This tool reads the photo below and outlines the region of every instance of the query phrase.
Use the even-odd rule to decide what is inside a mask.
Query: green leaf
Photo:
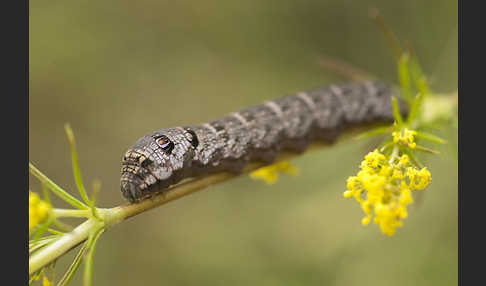
[[[411,92],[409,66],[408,68],[409,62],[409,57],[408,53],[403,53],[400,57],[398,61],[398,75],[403,97],[406,100],[410,103],[413,99]]]
[[[439,144],[443,144],[447,143],[447,141],[435,135],[425,132],[422,131],[418,132],[418,130],[415,136],[418,138],[426,140]]]
[[[42,190],[44,198],[44,200],[47,204],[51,205],[50,200],[48,189],[48,186],[44,183],[40,184],[42,185]]]
[[[54,229],[48,228],[47,231],[53,234],[61,236],[65,234],[64,233]]]
[[[91,209],[93,217],[100,219],[97,213],[97,211],[96,207],[95,207],[98,194],[100,191],[101,187],[101,183],[99,180],[95,180],[93,183],[93,191],[91,201]]]
[[[415,120],[419,114],[420,108],[422,104],[423,100],[425,96],[425,93],[419,93],[414,99],[411,105],[409,114],[407,118],[407,125],[411,126],[410,125],[412,124],[413,120]]]
[[[77,254],[73,261],[64,275],[58,283],[57,286],[64,286],[68,284],[71,280],[74,274],[75,274],[81,263],[87,250],[88,242],[85,242]]]
[[[38,243],[37,243],[29,247],[29,254],[31,254],[36,251],[47,246],[56,240],[54,239],[52,240],[45,241]]]
[[[356,136],[354,139],[363,139],[382,134],[386,133],[391,132],[392,128],[391,126],[386,126],[382,127],[378,127],[366,132],[364,132]]]
[[[50,269],[51,267],[52,274],[51,281],[54,282],[55,280],[55,273],[57,260],[56,260],[50,264],[49,267]]]
[[[30,161],[29,163],[29,170],[31,174],[35,177],[42,183],[46,185],[52,192],[71,205],[79,209],[88,209],[88,206],[87,206],[77,199],[68,193],[57,185],[51,180],[37,169]]]
[[[392,100],[393,114],[396,121],[399,129],[401,129],[403,125],[403,120],[401,115],[400,112],[397,99],[393,95]]]
[[[412,77],[412,80],[419,93],[426,95],[429,93],[428,88],[428,84],[426,78],[416,57],[412,56],[409,63],[410,73]]]
[[[92,284],[93,272],[93,262],[94,252],[96,245],[97,242],[99,238],[104,231],[104,229],[100,228],[94,235],[90,235],[90,237],[88,241],[89,247],[85,263],[84,279],[84,283],[82,283],[86,286],[91,286]]]
[[[57,240],[60,236],[58,235],[49,235],[51,236],[47,236],[39,238],[35,240],[30,240],[29,243],[29,254],[30,254],[39,249],[44,247]]]
[[[60,229],[61,231],[68,232],[72,231],[75,228],[70,225],[66,223],[62,222],[57,218],[55,220],[54,218],[53,225],[54,225]]]
[[[407,122],[410,125],[415,118],[418,116],[419,110],[425,97],[429,95],[428,85],[427,80],[416,57],[412,56],[409,63],[409,68],[412,79],[414,86],[418,91],[418,95],[414,98],[409,116]]]
[[[42,224],[32,233],[33,237],[33,240],[36,240],[41,237],[42,234],[47,231],[48,228],[52,223],[54,219],[52,215],[48,215],[47,220]]]
[[[47,240],[51,239],[55,236],[53,235],[49,236],[47,236],[41,237],[35,240],[33,239],[29,239],[29,248],[34,246],[40,243],[42,243]]]
[[[419,151],[420,151],[428,153],[436,154],[440,154],[440,152],[432,149],[427,148],[423,146],[416,145],[415,149]]]
[[[91,206],[92,204],[87,195],[86,190],[83,183],[77,155],[75,140],[73,132],[69,124],[67,122],[64,127],[69,143],[71,151],[72,161],[73,172],[76,184],[81,196],[87,205]]]

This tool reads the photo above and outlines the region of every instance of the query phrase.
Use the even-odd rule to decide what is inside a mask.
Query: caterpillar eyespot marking
[[[186,131],[185,135],[187,140],[190,142],[193,147],[194,148],[198,148],[196,147],[200,144],[199,143],[196,133],[192,130],[187,128],[184,130]]]
[[[158,192],[162,192],[183,179],[201,176],[222,171],[236,172],[252,161],[263,161],[270,164],[282,150],[303,152],[312,141],[321,140],[331,143],[344,131],[349,128],[359,127],[363,124],[393,122],[391,97],[398,95],[392,88],[381,82],[365,82],[338,84],[299,92],[295,95],[270,101],[232,113],[219,119],[199,125],[161,129],[141,137],[126,153],[122,160],[121,177],[121,192],[128,201],[135,202]],[[408,114],[408,107],[400,102],[400,110],[403,115]]]
[[[164,135],[161,135],[155,139],[157,144],[164,150],[165,150],[167,154],[171,154],[172,151],[174,147],[174,143]]]

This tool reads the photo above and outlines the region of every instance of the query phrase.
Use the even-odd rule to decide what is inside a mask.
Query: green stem
[[[392,104],[393,114],[397,124],[400,130],[402,128],[404,121],[403,123],[403,118],[402,118],[396,97],[392,97]]]
[[[98,240],[101,235],[104,231],[104,229],[100,229],[92,235],[89,240],[88,245],[88,251],[85,262],[84,281],[84,285],[87,286],[91,286],[92,284],[93,272],[93,265],[94,261],[93,260],[95,247]]]
[[[223,172],[196,179],[179,184],[170,188],[164,192],[136,203],[119,206],[110,209],[102,208],[97,208],[97,212],[102,221],[95,218],[89,219],[77,227],[71,232],[65,234],[56,241],[33,254],[29,260],[29,274],[34,273],[55,260],[88,238],[90,234],[98,231],[102,228],[104,230],[127,219],[136,215],[203,189],[211,185],[223,182],[265,166],[265,164],[260,162],[250,163],[240,174]],[[376,125],[371,125],[351,130],[342,135],[338,142],[353,138],[357,133],[377,127]],[[300,155],[300,153],[282,152],[274,163],[289,160]],[[309,147],[308,152],[325,149],[331,145],[321,142],[316,142]],[[81,215],[81,212],[76,213]]]
[[[55,260],[80,243],[86,240],[90,232],[97,228],[99,228],[101,225],[99,221],[93,219],[89,219],[77,227],[71,232],[65,234],[57,240],[51,244],[41,249],[32,255],[29,259],[29,276]]]
[[[29,169],[32,175],[34,176],[47,186],[53,192],[57,195],[62,199],[74,207],[78,208],[79,209],[88,209],[88,206],[84,204],[71,195],[65,191],[52,181],[46,176],[37,169],[33,164],[29,162]]]
[[[82,197],[86,204],[92,206],[92,204],[88,197],[83,183],[80,169],[77,154],[75,140],[73,132],[69,124],[65,124],[65,131],[68,138],[69,143],[71,151],[72,159],[73,174],[75,179],[75,182]]]
[[[92,213],[91,210],[81,210],[63,209],[56,208],[51,210],[55,218],[66,217],[79,217],[90,218],[92,217]]]
[[[88,244],[87,242],[83,244],[78,253],[64,275],[61,279],[57,285],[58,286],[63,286],[68,285],[71,280],[79,267],[85,255],[88,248]]]
[[[70,225],[66,223],[62,222],[58,219],[56,219],[58,218],[54,219],[53,224],[55,226],[61,231],[64,232],[68,232],[73,230],[75,228]]]

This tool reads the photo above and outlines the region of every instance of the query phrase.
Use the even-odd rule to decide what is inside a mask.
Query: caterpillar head
[[[122,159],[121,178],[121,190],[123,195],[128,201],[133,202],[137,201],[154,193],[165,189],[169,186],[176,183],[181,179],[183,168],[191,164],[195,149],[199,143],[196,133],[191,128],[172,128],[161,130],[148,134],[141,138],[127,151]]]

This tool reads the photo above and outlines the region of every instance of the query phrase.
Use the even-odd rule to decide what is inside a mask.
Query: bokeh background
[[[409,40],[436,92],[450,92],[457,88],[458,52],[457,1],[353,1],[347,0],[319,1],[255,1],[161,1],[151,0],[129,1],[30,1],[30,50],[29,151],[30,161],[61,186],[75,193],[69,149],[62,125],[69,121],[75,133],[85,183],[89,186],[96,177],[103,182],[98,205],[111,208],[124,202],[119,189],[120,161],[123,153],[143,134],[160,128],[205,122],[236,110],[284,95],[347,79],[319,65],[320,56],[343,60],[391,83],[397,83],[395,61],[382,35],[368,17],[368,7],[378,7],[389,26],[401,40]],[[412,206],[404,225],[392,239],[383,235],[376,225],[360,226],[362,212],[356,202],[342,199],[346,177],[355,173],[364,154],[371,148],[368,141],[348,141],[340,145],[300,157],[292,162],[302,171],[299,177],[282,177],[278,184],[271,186],[243,177],[207,189],[135,217],[109,230],[99,241],[95,255],[94,285],[457,285],[457,163],[446,147],[443,156],[427,160],[434,179],[420,203]],[[62,258],[58,265],[58,278],[74,253]],[[454,141],[453,130],[445,128],[436,133]],[[30,177],[31,190],[40,191],[39,183]],[[81,284],[81,271],[73,281],[73,285]],[[66,206],[57,199],[56,206]]]

